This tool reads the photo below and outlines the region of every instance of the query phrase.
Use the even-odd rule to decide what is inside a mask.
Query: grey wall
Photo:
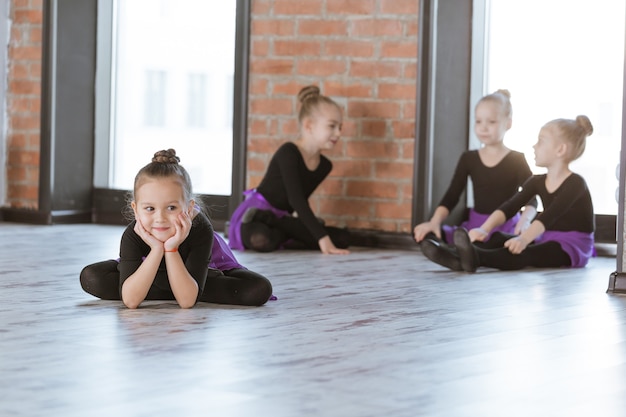
[[[422,222],[429,218],[448,186],[454,171],[454,167],[461,153],[468,149],[469,132],[469,105],[471,74],[472,0],[421,0],[420,5],[420,33],[418,59],[415,174],[413,212],[413,225]],[[460,218],[465,208],[463,199],[447,220],[456,223]]]
[[[53,0],[44,3],[44,40],[42,87],[42,123],[39,209],[47,223],[69,221],[90,220],[92,200],[94,134],[94,100],[97,0]]]

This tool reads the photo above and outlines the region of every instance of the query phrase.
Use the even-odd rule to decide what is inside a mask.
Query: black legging
[[[269,252],[274,251],[282,247],[286,249],[295,249],[320,250],[318,240],[313,237],[303,222],[298,217],[286,216],[280,218],[262,215],[263,221],[253,221],[249,223],[243,223],[241,226],[241,236],[243,244],[246,248],[255,250],[261,252]],[[325,226],[326,231],[334,245],[339,248],[346,248],[350,246],[350,234],[348,230],[340,228]]]
[[[479,245],[474,245],[479,255],[479,265],[495,268],[502,270],[518,270],[525,267],[552,268],[567,267],[571,266],[571,260],[569,256],[561,247],[559,243],[552,241],[536,244],[529,244],[523,252],[519,254],[512,254],[508,249],[504,247],[504,242],[516,236],[499,232],[495,232],[487,242],[483,242]]]
[[[225,271],[210,269],[203,293],[199,296],[199,301],[212,303],[251,306],[261,306],[272,296],[272,285],[267,278],[255,272],[245,269],[237,268]],[[114,260],[109,260],[86,266],[80,273],[80,282],[83,289],[88,293],[104,300],[121,300],[119,285],[119,272],[117,268],[118,262]],[[146,300],[171,300],[175,299],[171,291],[158,290],[152,287],[146,296]]]

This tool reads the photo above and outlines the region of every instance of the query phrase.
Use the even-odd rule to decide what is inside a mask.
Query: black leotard
[[[321,154],[319,166],[313,172],[307,168],[301,153],[296,145],[290,141],[280,147],[273,156],[263,179],[257,189],[273,207],[292,213],[296,212],[298,217],[310,232],[316,241],[329,234],[313,213],[309,205],[308,198],[318,186],[328,175],[333,167],[330,160]]]
[[[457,205],[462,192],[466,189],[468,175],[472,181],[475,211],[482,214],[490,214],[517,192],[519,188],[532,174],[523,153],[511,150],[496,166],[488,167],[483,164],[477,150],[471,150],[463,153],[459,159],[451,182],[439,205],[445,207],[450,211]],[[529,200],[530,205],[537,206],[536,200]]]
[[[590,233],[594,232],[595,227],[592,201],[589,190],[583,177],[573,172],[553,193],[549,193],[546,188],[546,174],[533,176],[526,181],[519,192],[499,207],[508,219],[512,216],[533,197],[539,196],[543,204],[543,211],[535,218],[544,224],[545,230],[560,231],[577,231],[585,233]]]

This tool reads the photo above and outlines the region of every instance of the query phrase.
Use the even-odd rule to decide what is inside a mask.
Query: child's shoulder
[[[208,230],[212,231],[213,229],[212,224],[208,216],[202,211],[201,211],[197,213],[197,215],[193,218],[192,227],[192,228],[199,229]]]
[[[291,159],[294,157],[301,157],[300,151],[298,147],[294,142],[289,141],[280,145],[273,155],[273,159]]]
[[[584,177],[577,173],[573,172],[572,172],[566,180],[566,181],[586,186],[586,181],[584,178]]]
[[[289,152],[287,153],[296,152],[300,153],[298,147],[295,143],[291,141],[287,141],[280,145],[276,152],[276,153],[283,152]]]

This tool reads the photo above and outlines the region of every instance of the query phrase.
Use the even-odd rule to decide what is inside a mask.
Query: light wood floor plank
[[[395,416],[625,416],[626,400],[626,297],[606,293],[609,276],[616,266],[614,257],[593,258],[587,268],[506,272],[484,269],[475,274],[451,272],[427,261],[419,251],[356,249],[349,256],[325,256],[317,252],[237,253],[241,263],[271,278],[277,299],[257,309],[199,303],[193,310],[181,310],[171,302],[154,301],[135,311],[128,310],[119,302],[96,300],[81,290],[77,276],[85,264],[117,257],[122,227],[97,225],[36,226],[0,222],[0,416],[286,416]]]

